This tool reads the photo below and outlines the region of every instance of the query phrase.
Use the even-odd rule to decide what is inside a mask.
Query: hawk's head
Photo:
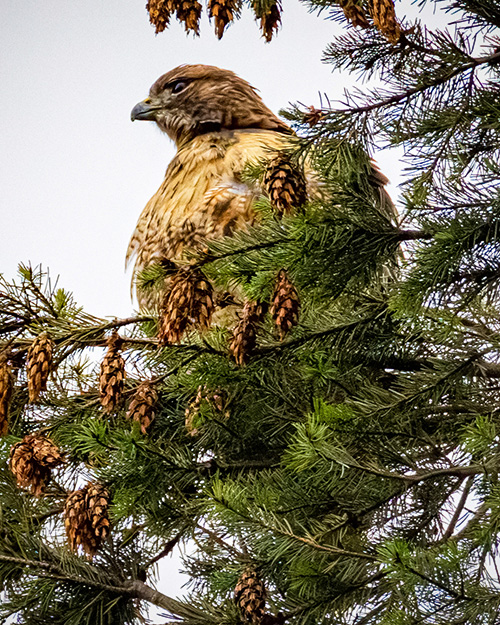
[[[184,65],[176,68],[160,77],[151,87],[149,97],[135,106],[131,114],[132,120],[152,120],[179,145],[198,135],[223,129],[242,129],[254,128],[272,130],[289,134],[291,129],[267,108],[252,86],[232,72],[214,66],[198,65]]]

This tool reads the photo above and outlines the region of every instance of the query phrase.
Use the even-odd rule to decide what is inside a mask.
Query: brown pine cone
[[[0,355],[0,436],[4,436],[7,435],[9,426],[9,417],[10,401],[12,396],[14,385],[14,376],[8,362],[8,357],[5,353]]]
[[[202,5],[196,0],[175,0],[176,10],[176,16],[179,21],[184,24],[186,32],[192,31],[198,35],[199,33],[199,25],[202,9]]]
[[[342,9],[347,20],[352,23],[353,26],[358,26],[365,29],[372,27],[366,16],[364,12],[362,7],[354,0],[339,0],[339,4]]]
[[[401,29],[396,17],[393,0],[372,0],[371,5],[371,10],[373,21],[375,26],[386,38],[390,43],[395,44],[399,41],[401,33]]]
[[[171,15],[175,10],[171,0],[148,0],[146,7],[149,14],[150,22],[155,28],[156,34],[165,30],[169,23]]]
[[[257,328],[263,317],[263,309],[262,305],[256,302],[247,301],[244,306],[238,323],[233,331],[233,336],[229,350],[236,363],[240,366],[248,363],[256,345]]]
[[[70,549],[76,552],[79,546],[87,542],[89,530],[89,523],[86,502],[86,487],[82,489],[74,491],[68,495],[65,503],[64,512],[64,523]]]
[[[66,500],[64,512],[64,523],[69,545],[75,553],[80,545],[90,559],[94,556],[102,542],[110,535],[110,524],[108,516],[109,502],[109,493],[104,487],[98,484],[89,482],[85,487],[69,494]]]
[[[220,41],[222,37],[225,29],[229,23],[233,21],[236,14],[239,13],[240,7],[240,2],[233,0],[208,0],[208,12],[209,18],[214,18],[215,33]]]
[[[151,382],[146,380],[141,383],[137,388],[130,402],[127,414],[127,418],[139,423],[142,434],[146,434],[148,429],[155,417],[155,407],[158,397],[153,385]]]
[[[41,392],[46,390],[46,386],[52,363],[52,355],[54,343],[46,332],[42,332],[33,342],[28,350],[27,359],[27,374],[29,397],[30,402],[34,402],[38,400]]]
[[[212,286],[206,279],[201,272],[190,269],[182,269],[175,274],[171,281],[170,290],[166,293],[162,303],[158,339],[162,345],[179,343],[188,326],[192,325],[204,329],[209,327],[214,306]]]
[[[185,424],[188,435],[194,436],[198,434],[199,430],[196,426],[196,420],[200,413],[200,408],[203,402],[205,402],[211,406],[215,411],[225,418],[229,418],[229,412],[225,410],[226,402],[224,395],[224,393],[218,390],[214,391],[210,391],[206,385],[200,386],[198,388],[196,397],[188,406],[185,411]]]
[[[86,505],[91,528],[94,536],[96,545],[95,550],[99,547],[102,542],[109,536],[110,530],[110,525],[108,513],[109,508],[110,498],[108,491],[102,485],[95,483],[90,483],[87,485],[86,500]],[[94,555],[95,551],[92,553],[88,550],[89,555]]]
[[[307,201],[306,183],[304,174],[301,168],[294,164],[288,154],[281,152],[268,162],[263,179],[263,185],[266,192],[272,205],[279,214],[291,213],[295,209],[300,207]]]
[[[100,400],[105,412],[110,415],[121,403],[125,374],[125,364],[120,352],[124,341],[114,329],[106,344],[108,348],[101,365],[99,382]]]
[[[38,497],[42,495],[51,477],[51,473],[50,469],[59,466],[64,461],[58,449],[51,440],[39,434],[31,434],[24,437],[23,440],[13,445],[11,449],[9,461],[10,468],[15,477],[19,487],[30,489],[33,495]]]
[[[300,303],[297,291],[292,283],[289,279],[286,271],[283,269],[279,272],[270,312],[277,326],[281,341],[286,335],[298,322]]]
[[[243,622],[259,625],[265,615],[266,590],[264,585],[257,574],[254,568],[249,567],[242,574],[235,588],[235,601],[240,610]]]
[[[281,15],[282,9],[281,0],[276,0],[273,2],[269,0],[265,2],[253,0],[251,4],[255,15],[256,19],[260,20],[260,28],[267,43],[271,41],[274,33],[278,31],[281,20]]]

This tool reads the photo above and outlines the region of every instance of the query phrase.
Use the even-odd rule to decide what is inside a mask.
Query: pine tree
[[[307,156],[322,178],[327,198],[279,215],[263,197],[261,222],[250,230],[207,243],[203,255],[191,258],[191,267],[220,292],[237,285],[254,314],[251,336],[226,325],[191,329],[187,340],[158,341],[159,319],[141,315],[109,322],[87,314],[40,269],[21,265],[18,281],[0,281],[0,350],[7,373],[1,411],[9,418],[1,440],[0,489],[1,502],[0,573],[3,594],[0,621],[14,615],[24,624],[139,624],[149,604],[158,606],[186,625],[291,625],[494,624],[500,621],[500,575],[496,560],[499,530],[500,326],[500,7],[491,0],[455,0],[447,5],[454,26],[444,32],[403,20],[391,0],[359,1],[308,0],[312,9],[327,10],[347,28],[324,52],[331,66],[378,81],[378,85],[352,95],[342,109],[295,107],[285,112],[301,139],[295,161]],[[403,148],[407,170],[399,203],[402,221],[397,225],[379,211],[368,159],[386,146]],[[37,433],[65,462],[52,463],[35,495],[18,484],[8,459],[13,455],[24,480],[28,437]],[[182,601],[155,591],[155,564],[179,543],[190,545],[183,565],[192,582]],[[100,403],[101,360],[117,331],[125,368],[119,400],[110,412]],[[51,362],[45,390],[30,404],[30,349],[40,335],[51,339]],[[287,288],[283,301],[301,302],[279,337],[276,331],[277,279],[280,274]],[[148,396],[139,395],[147,379]]]

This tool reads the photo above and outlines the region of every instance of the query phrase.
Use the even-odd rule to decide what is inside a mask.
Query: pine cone
[[[109,414],[115,410],[121,401],[125,375],[125,364],[123,359],[120,354],[123,340],[115,329],[107,341],[108,349],[102,362],[99,382],[100,400],[105,412]]]
[[[194,436],[198,434],[199,430],[195,425],[196,419],[200,413],[200,408],[203,402],[207,402],[215,411],[220,413],[225,418],[229,418],[229,412],[225,408],[226,400],[225,402],[224,393],[219,390],[214,391],[210,391],[206,385],[200,385],[195,398],[188,406],[185,411],[185,424],[188,435]]]
[[[280,0],[268,0],[263,2],[258,0],[253,0],[252,5],[256,19],[260,19],[260,26],[263,36],[267,42],[271,42],[274,32],[278,32],[279,25],[281,22],[281,16],[282,6]]]
[[[297,291],[292,283],[289,279],[286,271],[282,269],[279,273],[271,307],[271,314],[278,329],[281,341],[283,340],[288,332],[298,323],[298,319],[300,303]]]
[[[171,14],[174,12],[175,8],[172,4],[172,0],[148,0],[146,7],[149,14],[150,23],[155,26],[155,30],[156,34],[165,30],[170,21]]]
[[[192,30],[195,34],[199,35],[199,25],[202,9],[202,5],[196,0],[175,0],[176,10],[176,16],[179,21],[184,24],[186,32]]]
[[[148,429],[155,417],[155,405],[158,399],[158,396],[151,382],[146,380],[141,383],[137,388],[130,402],[127,414],[127,418],[139,423],[142,434],[146,434]]]
[[[89,482],[85,487],[69,494],[66,500],[64,512],[64,523],[69,545],[75,553],[80,545],[87,555],[91,558],[95,555],[102,541],[108,537],[110,530],[110,524],[108,516],[109,500],[109,493],[103,486]]]
[[[245,302],[240,319],[233,332],[233,338],[229,349],[236,363],[240,366],[247,364],[256,345],[257,328],[263,317],[263,308],[261,304],[254,302]]]
[[[353,26],[358,26],[365,29],[370,28],[371,26],[364,12],[362,7],[354,0],[339,0],[339,4],[342,9],[347,20],[352,23]]]
[[[390,43],[395,44],[399,41],[401,33],[401,29],[396,17],[393,0],[372,0],[371,7],[372,16],[374,24],[381,34],[385,36]]]
[[[79,545],[87,544],[89,524],[86,503],[86,487],[69,494],[66,500],[64,510],[64,523],[70,549],[76,552]]]
[[[303,122],[308,124],[311,128],[317,124],[325,117],[325,113],[321,109],[317,109],[312,105],[308,107],[308,112],[304,114],[303,118]]]
[[[266,590],[264,585],[253,568],[248,568],[242,574],[235,588],[235,600],[240,610],[243,621],[255,625],[260,625],[265,613]]]
[[[31,434],[24,437],[23,440],[12,446],[9,461],[11,470],[15,477],[19,487],[30,489],[33,495],[38,497],[42,495],[51,477],[51,473],[50,469],[59,466],[64,461],[58,449],[51,440],[39,434]]]
[[[305,177],[302,170],[292,163],[290,156],[283,152],[281,152],[271,159],[267,165],[263,180],[263,185],[273,206],[280,215],[291,212],[304,204],[307,198]]]
[[[234,16],[239,12],[240,4],[237,0],[208,0],[208,12],[209,18],[214,18],[215,33],[220,41],[222,37],[225,29],[228,24],[234,20]]]
[[[87,485],[86,502],[90,524],[97,544],[96,550],[109,535],[110,531],[110,525],[108,513],[110,499],[108,491],[102,485],[90,483]],[[90,556],[94,554],[89,552]]]
[[[14,386],[14,376],[8,363],[8,358],[6,354],[1,354],[0,357],[0,436],[3,436],[7,435],[9,426],[9,416],[10,402]]]
[[[160,344],[167,344],[178,343],[189,325],[193,325],[205,329],[209,327],[214,306],[212,286],[199,271],[188,269],[179,271],[172,279],[170,290],[166,294],[162,306],[159,334],[158,336]]]
[[[41,392],[46,390],[46,386],[52,363],[53,342],[46,332],[42,332],[33,342],[28,351],[27,358],[27,373],[29,397],[30,402],[34,402],[38,400]]]

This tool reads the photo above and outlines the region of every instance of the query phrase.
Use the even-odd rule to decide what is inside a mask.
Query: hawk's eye
[[[177,94],[184,90],[187,86],[188,83],[183,81],[177,81],[172,85],[171,89],[171,93],[173,94]]]

